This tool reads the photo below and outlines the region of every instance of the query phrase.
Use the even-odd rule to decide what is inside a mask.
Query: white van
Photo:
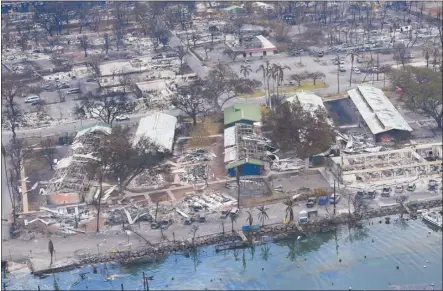
[[[230,212],[230,216],[237,216],[239,213],[239,209],[236,207],[234,207]]]
[[[33,96],[29,96],[25,99],[25,103],[32,103],[41,99],[40,98],[38,95],[31,95]]]

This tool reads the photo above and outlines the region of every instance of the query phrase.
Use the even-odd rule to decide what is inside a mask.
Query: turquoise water
[[[41,279],[36,278],[23,271],[7,275],[7,290],[37,290],[37,285],[42,290],[54,290],[54,277],[60,290],[121,290],[122,283],[125,290],[143,290],[142,271],[148,276],[154,276],[154,280],[149,282],[150,290],[159,289],[182,290],[203,289],[310,289],[347,290],[351,286],[353,290],[374,289],[393,290],[442,289],[442,232],[432,229],[421,220],[410,220],[404,223],[379,224],[376,219],[371,226],[367,221],[362,229],[350,229],[343,227],[335,232],[312,234],[301,240],[293,239],[247,249],[215,253],[214,247],[205,247],[187,257],[177,254],[172,254],[160,262],[153,264],[122,266],[115,264],[98,265],[96,274],[90,266]],[[114,274],[114,279],[106,282],[104,278]],[[86,273],[83,280],[80,273]]]

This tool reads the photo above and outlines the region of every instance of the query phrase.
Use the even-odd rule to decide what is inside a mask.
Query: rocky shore
[[[254,244],[258,244],[262,243],[264,236],[273,240],[281,240],[294,235],[304,235],[310,232],[329,231],[341,224],[348,224],[352,226],[358,225],[362,220],[388,216],[407,212],[403,206],[399,205],[384,207],[365,212],[363,216],[354,214],[350,216],[347,214],[343,214],[311,223],[298,225],[294,223],[288,224],[281,224],[265,225],[260,230],[244,233],[248,241],[242,241],[240,235],[236,232],[228,232],[199,237],[196,237],[194,241],[190,239],[183,241],[167,241],[154,246],[145,246],[128,251],[118,251],[110,253],[93,255],[77,254],[75,260],[69,264],[52,268],[41,270],[35,270],[33,275],[40,276],[45,274],[65,271],[79,267],[83,265],[104,263],[107,262],[114,262],[122,264],[127,264],[143,262],[145,263],[154,262],[158,260],[172,252],[177,252],[187,255],[198,247],[212,245],[231,244],[237,247],[246,247]],[[442,206],[442,199],[440,199],[410,203],[408,207],[413,212],[420,209],[427,209]]]

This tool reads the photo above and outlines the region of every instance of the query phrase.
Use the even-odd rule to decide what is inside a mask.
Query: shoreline
[[[283,240],[295,235],[305,235],[313,232],[330,231],[341,225],[349,224],[353,227],[357,226],[364,220],[384,217],[407,212],[401,205],[395,205],[372,210],[365,213],[364,217],[359,217],[352,214],[344,213],[338,216],[323,219],[316,222],[298,225],[295,223],[287,224],[279,223],[262,226],[260,230],[248,232],[244,233],[248,241],[242,241],[240,231],[229,231],[224,233],[218,233],[196,237],[193,244],[191,239],[162,242],[152,246],[146,245],[142,245],[132,250],[120,250],[110,253],[91,255],[85,255],[75,254],[76,258],[69,259],[69,262],[65,262],[58,266],[32,271],[33,267],[29,255],[20,261],[25,261],[34,276],[42,276],[46,274],[62,272],[78,268],[85,265],[91,265],[103,263],[112,262],[125,265],[135,263],[152,263],[173,252],[180,252],[187,255],[195,249],[201,247],[213,245],[214,246],[222,244],[232,244],[233,248],[245,248],[254,245]],[[418,201],[414,203],[418,210],[438,207],[442,207],[442,198],[425,201]],[[264,242],[262,238],[271,238]]]

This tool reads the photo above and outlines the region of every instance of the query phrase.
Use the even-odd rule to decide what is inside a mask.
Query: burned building
[[[239,169],[240,176],[261,175],[265,169],[265,167],[269,167],[269,164],[267,156],[267,151],[270,144],[269,140],[257,134],[254,125],[238,123],[235,126],[225,129],[224,136],[225,157],[224,158],[226,172],[232,177],[236,176],[236,170]]]
[[[50,181],[44,194],[47,195],[47,203],[50,205],[60,205],[80,203],[84,201],[86,193],[89,191],[89,182],[87,172],[87,166],[90,161],[96,159],[95,155],[101,138],[111,133],[111,127],[107,125],[94,125],[78,132],[66,156],[57,163],[55,173],[53,177]]]
[[[383,141],[387,141],[393,138],[397,140],[401,140],[408,139],[411,135],[412,129],[407,122],[386,96],[383,91],[372,86],[364,85],[360,85],[355,89],[349,90],[348,93],[354,107],[359,114],[360,123],[368,127],[377,142]]]

